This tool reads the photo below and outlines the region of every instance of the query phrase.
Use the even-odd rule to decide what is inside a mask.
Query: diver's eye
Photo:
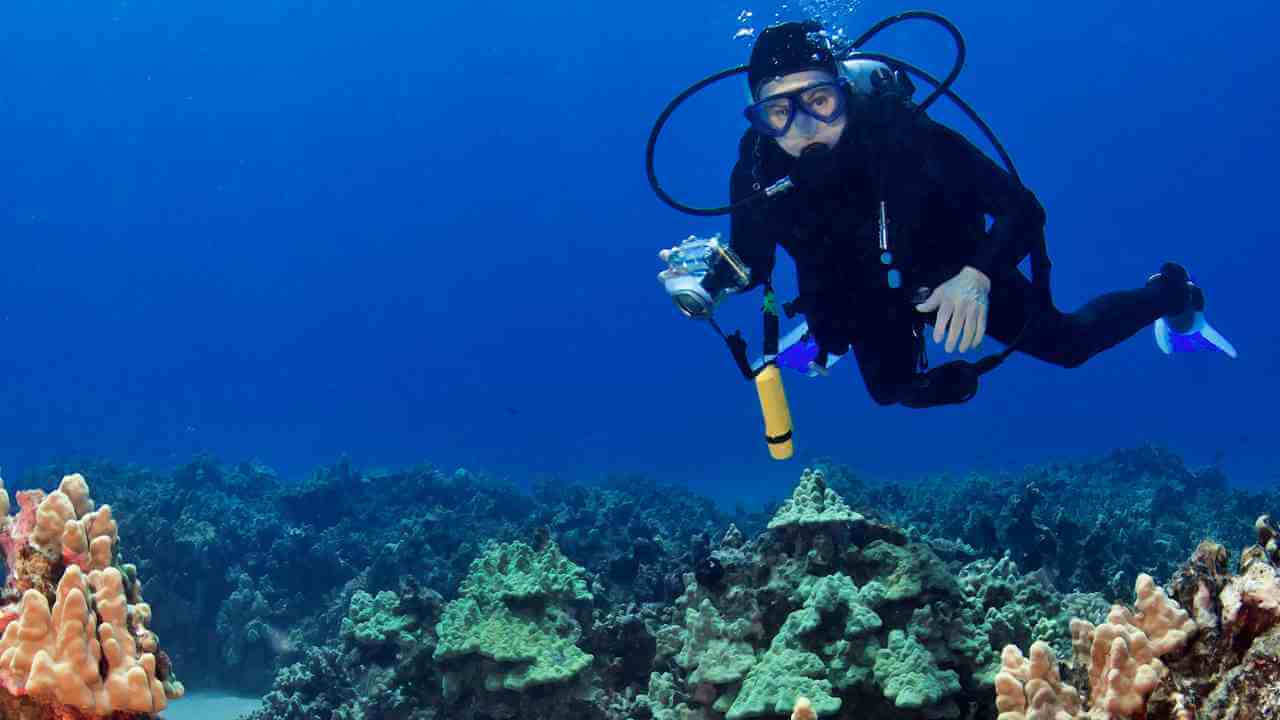
[[[767,116],[769,123],[775,127],[781,127],[785,125],[790,115],[789,107],[785,104],[780,103],[771,106],[766,109]]]
[[[829,106],[835,99],[829,90],[823,89],[811,93],[806,96],[806,103],[811,107],[818,109]]]

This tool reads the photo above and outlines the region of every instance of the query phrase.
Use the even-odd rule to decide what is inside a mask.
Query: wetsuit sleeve
[[[945,191],[955,206],[990,215],[993,221],[985,239],[968,263],[990,277],[994,277],[1002,270],[1015,267],[1043,237],[1046,216],[1043,208],[1033,193],[1022,185],[958,132],[932,121],[928,121],[933,127],[933,148],[942,170]]]
[[[771,276],[776,260],[777,221],[762,209],[768,203],[752,203],[731,212],[729,246],[750,270],[750,283],[744,291],[759,286]],[[751,157],[748,145],[751,136],[748,132],[740,146],[739,159],[730,177],[730,200],[735,202],[755,192],[751,168]],[[707,275],[702,284],[713,295],[729,284],[724,274]]]

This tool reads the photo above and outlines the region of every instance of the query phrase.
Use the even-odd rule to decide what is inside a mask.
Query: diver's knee
[[[1085,355],[1068,355],[1059,363],[1062,368],[1069,369],[1073,369],[1083,366],[1090,356]]]
[[[1054,310],[1037,321],[1036,331],[1022,347],[1023,351],[1041,360],[1060,367],[1071,369],[1080,367],[1096,354],[1097,350],[1087,342],[1083,342],[1089,335],[1088,323],[1077,313],[1065,314]]]
[[[867,389],[871,397],[876,404],[882,406],[887,406],[897,404],[900,400],[902,395],[901,388],[893,385],[885,384],[877,384],[867,383]]]
[[[899,396],[896,394],[889,394],[872,392],[871,397],[875,403],[880,406],[888,406],[897,404],[899,401]]]
[[[1094,353],[1089,351],[1089,349],[1077,345],[1073,345],[1061,349],[1055,360],[1057,364],[1066,369],[1072,369],[1080,367],[1093,357]]]

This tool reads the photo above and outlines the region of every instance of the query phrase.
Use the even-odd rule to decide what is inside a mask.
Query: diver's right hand
[[[658,274],[658,278],[675,303],[686,316],[697,318],[709,318],[719,301],[730,292],[746,287],[750,278],[750,271],[731,249],[720,245],[718,234],[710,238],[701,238],[691,235],[678,246],[661,250],[658,255],[660,260],[668,265],[667,269]]]
[[[659,273],[658,278],[665,290],[677,307],[686,317],[701,318],[709,317],[714,311],[720,295],[714,296],[705,288],[699,278],[686,273],[667,270]]]
[[[946,340],[945,350],[949,353],[954,351],[958,341],[960,353],[979,346],[985,335],[988,310],[988,296],[992,283],[984,273],[970,266],[966,266],[956,275],[935,289],[925,301],[916,305],[917,312],[926,313],[936,312],[933,337],[935,343],[942,343],[945,332]]]

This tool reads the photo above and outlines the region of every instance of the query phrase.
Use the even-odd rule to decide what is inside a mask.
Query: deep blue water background
[[[827,456],[872,474],[908,477],[1082,457],[1141,442],[1168,444],[1194,464],[1221,462],[1239,485],[1275,483],[1276,327],[1274,184],[1280,55],[1271,32],[1280,10],[1260,0],[1208,6],[1154,2],[866,2],[846,22],[852,34],[889,13],[922,6],[950,15],[969,40],[969,64],[955,88],[986,116],[1047,208],[1058,304],[1070,310],[1100,292],[1137,285],[1167,257],[1185,262],[1208,290],[1212,317],[1242,355],[1160,356],[1148,331],[1070,372],[1015,356],[967,406],[922,412],[874,406],[849,361],[824,381],[788,377],[799,455],[787,464],[767,459],[756,400],[711,332],[677,315],[655,280],[657,250],[693,233],[727,232],[727,220],[685,217],[659,203],[645,183],[642,149],[652,122],[669,97],[705,74],[745,61],[749,45],[732,39],[741,9],[752,8],[756,27],[798,12],[763,3],[532,4],[327,1],[103,2],[12,0],[0,6],[0,339],[0,461],[6,474],[73,454],[170,466],[206,449],[226,461],[256,457],[293,476],[346,454],[360,464],[465,466],[522,482],[541,475],[591,479],[611,473],[642,473],[751,503],[786,492],[807,460]],[[742,91],[735,83],[707,92],[673,120],[657,168],[670,189],[696,204],[721,204],[740,131]],[[874,45],[944,73],[951,56],[946,35],[928,26],[893,30]],[[759,338],[756,297],[727,306],[723,321]],[[948,107],[933,113],[977,140],[977,132]],[[794,287],[784,263],[779,285]]]

